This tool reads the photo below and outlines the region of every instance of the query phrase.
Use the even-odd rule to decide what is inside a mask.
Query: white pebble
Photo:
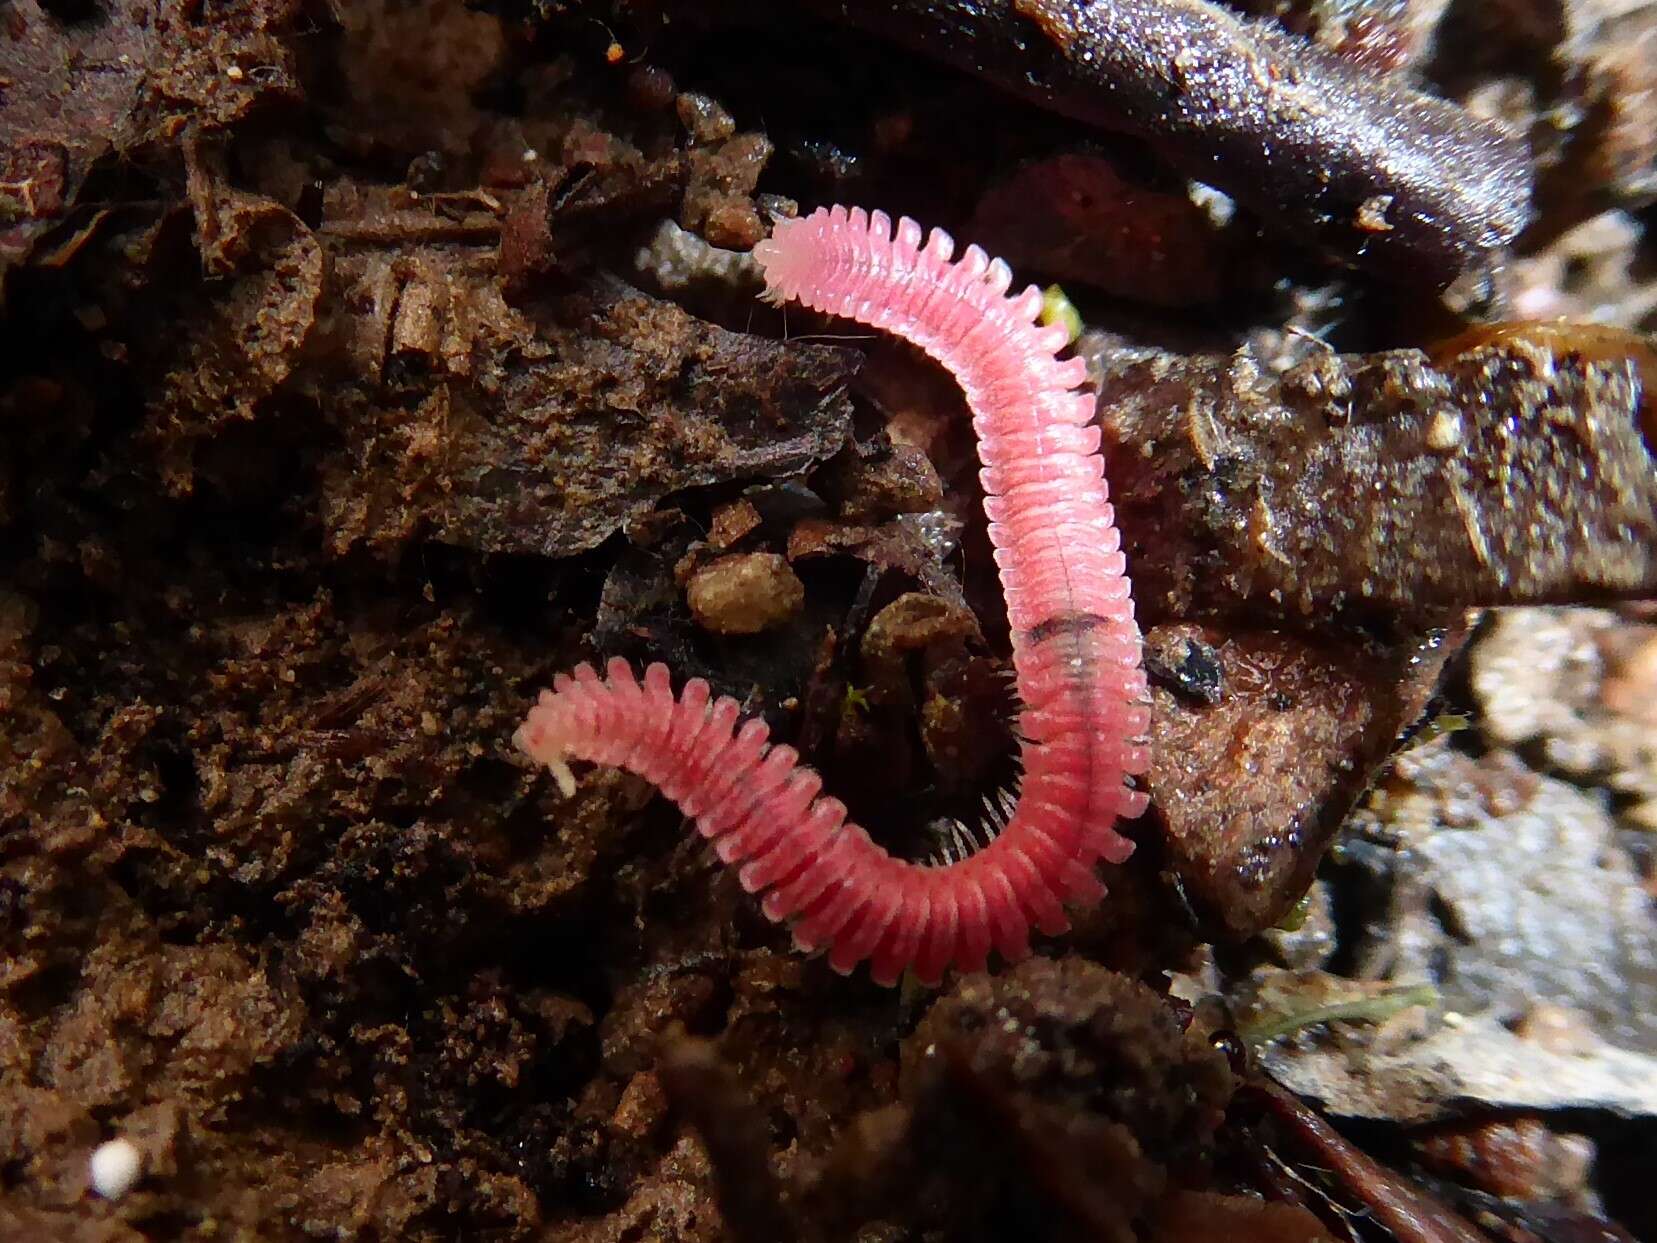
[[[92,1152],[89,1162],[89,1170],[93,1190],[104,1199],[115,1200],[124,1196],[139,1179],[142,1167],[142,1154],[130,1140],[119,1138],[101,1144]]]

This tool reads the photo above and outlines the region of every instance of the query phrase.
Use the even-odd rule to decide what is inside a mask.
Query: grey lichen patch
[[[634,264],[637,271],[649,279],[664,293],[675,294],[700,284],[709,284],[757,293],[763,282],[757,265],[748,252],[721,248],[665,218],[635,255]]]
[[[1366,1036],[1363,1057],[1353,1058],[1350,1030],[1340,1040],[1318,1037],[1291,1039],[1266,1052],[1266,1066],[1285,1084],[1346,1114],[1418,1120],[1438,1113],[1449,1098],[1525,1108],[1604,1107],[1645,1114],[1657,1113],[1657,945],[1639,872],[1619,846],[1612,820],[1599,802],[1561,781],[1529,772],[1506,752],[1475,760],[1440,742],[1408,752],[1353,822],[1346,862],[1367,872],[1385,904],[1356,947],[1359,978],[1435,984],[1441,1001],[1420,1037],[1384,1044]]]

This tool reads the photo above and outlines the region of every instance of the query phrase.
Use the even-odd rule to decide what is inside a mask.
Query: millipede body
[[[1104,475],[1091,395],[1076,390],[1086,376],[1082,361],[1056,357],[1067,341],[1063,327],[1037,325],[1044,296],[1033,286],[1010,298],[1011,270],[973,245],[953,262],[954,243],[939,229],[925,237],[916,222],[839,206],[776,223],[773,237],[754,248],[772,301],[792,301],[887,331],[910,341],[952,372],[965,392],[977,436],[987,517],[1012,632],[1012,657],[1021,701],[1023,788],[1005,827],[982,850],[943,865],[901,860],[874,842],[788,746],[770,744],[767,727],[693,678],[676,697],[665,666],[650,665],[641,682],[623,659],[557,676],[517,733],[516,743],[572,792],[571,759],[621,767],[645,777],[684,810],[774,921],[789,921],[801,950],[826,949],[832,967],[845,973],[867,958],[876,981],[890,985],[909,967],[923,983],[936,984],[946,968],[981,969],[992,947],[1011,960],[1027,954],[1031,926],[1051,935],[1067,930],[1066,906],[1094,904],[1104,895],[1094,865],[1125,860],[1134,846],[1114,825],[1143,811],[1146,797],[1128,783],[1144,766],[1148,709],[1140,640]]]

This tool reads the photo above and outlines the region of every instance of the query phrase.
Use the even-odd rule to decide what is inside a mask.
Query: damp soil
[[[1180,76],[1138,44],[1095,57],[1098,31],[1054,2],[801,5],[257,0],[0,0],[0,1238],[108,1243],[250,1239],[661,1241],[1368,1240],[1544,1242],[1657,1237],[1640,1169],[1657,1140],[1657,715],[1657,244],[1657,7],[1604,0],[1148,5],[1301,81],[1405,119],[1325,180],[1354,212],[1293,191],[1335,157],[1272,109],[1196,110],[1187,129],[1147,102]],[[672,809],[632,777],[588,769],[568,799],[510,745],[533,694],[582,658],[661,660],[762,714],[888,848],[920,860],[959,851],[1016,785],[1016,711],[968,421],[951,383],[902,345],[759,302],[750,249],[778,214],[839,200],[910,213],[1005,255],[1030,279],[1061,283],[1095,387],[1152,679],[1150,806],[1105,903],[1022,965],[890,991],[798,955]],[[113,1201],[90,1188],[89,1153],[115,1137],[138,1148],[140,1179]],[[1458,151],[1489,163],[1458,188]]]

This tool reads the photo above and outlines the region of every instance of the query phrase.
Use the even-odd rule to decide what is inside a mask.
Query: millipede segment
[[[1011,269],[973,245],[954,261],[954,242],[939,229],[926,236],[914,221],[836,207],[776,224],[773,237],[754,248],[773,302],[792,300],[908,339],[955,374],[973,414],[990,536],[1012,627],[1013,662],[1021,701],[1022,792],[1002,832],[971,856],[938,866],[896,858],[870,839],[790,747],[770,744],[768,728],[694,678],[675,696],[666,667],[653,663],[640,681],[625,661],[612,659],[603,675],[586,664],[554,680],[517,734],[517,745],[551,770],[566,795],[574,790],[572,759],[621,767],[647,778],[688,815],[773,921],[788,922],[802,951],[826,950],[832,967],[846,973],[867,959],[874,980],[890,985],[909,967],[924,983],[936,984],[947,967],[980,970],[992,948],[1011,960],[1027,954],[1030,928],[1057,935],[1069,927],[1065,907],[1096,904],[1104,894],[1094,865],[1125,861],[1134,847],[1113,826],[1142,812],[1146,799],[1129,781],[1144,768],[1148,709],[1140,641],[1108,493],[1092,396],[1076,390],[1086,376],[1080,359],[1058,359],[1067,332],[1037,325],[1043,295],[1033,286],[1010,297]]]

